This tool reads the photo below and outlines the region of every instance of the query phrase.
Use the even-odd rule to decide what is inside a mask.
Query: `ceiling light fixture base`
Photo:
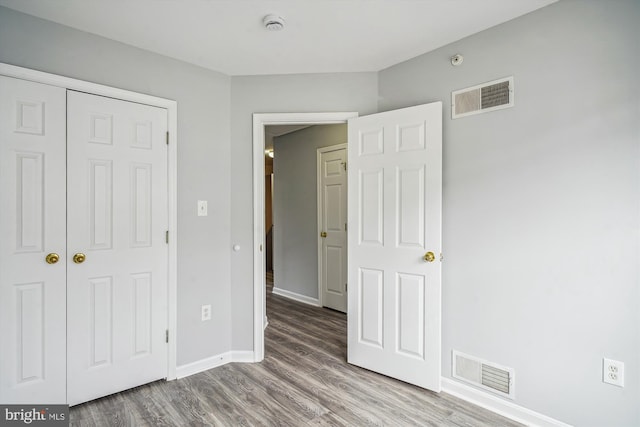
[[[281,16],[274,14],[268,14],[263,19],[263,24],[266,29],[270,31],[280,31],[284,29],[285,21]]]

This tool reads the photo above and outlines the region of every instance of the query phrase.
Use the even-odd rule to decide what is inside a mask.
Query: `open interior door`
[[[439,392],[441,373],[441,264],[442,136],[442,102],[428,104],[356,118],[349,120],[348,169],[349,190],[348,199],[348,362],[397,379]]]

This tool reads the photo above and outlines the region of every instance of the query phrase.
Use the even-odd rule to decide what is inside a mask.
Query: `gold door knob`
[[[73,257],[73,259],[74,263],[79,264],[83,263],[84,262],[86,258],[85,254],[81,253],[76,253]]]
[[[425,262],[433,262],[435,259],[435,254],[432,252],[430,251],[426,253],[423,258]]]
[[[324,231],[323,230],[320,234],[320,235],[322,238],[326,238],[327,237],[327,233]]]
[[[59,260],[59,255],[56,253],[49,253],[46,257],[45,259],[48,264],[54,264],[58,262]]]

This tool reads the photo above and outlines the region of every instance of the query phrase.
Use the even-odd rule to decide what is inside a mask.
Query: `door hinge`
[[[348,283],[345,283],[345,292],[348,291]]]
[[[169,145],[169,133],[167,130],[166,135],[166,144]]]
[[[347,170],[347,162],[342,162],[343,167],[346,172]]]
[[[165,240],[168,245],[169,242],[169,231],[167,230],[165,234]]]
[[[169,332],[168,328],[165,332],[165,342],[168,343],[169,341]]]
[[[347,228],[347,223],[345,223],[344,226],[344,231],[348,231]]]

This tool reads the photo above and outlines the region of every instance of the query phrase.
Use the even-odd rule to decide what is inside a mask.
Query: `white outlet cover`
[[[624,387],[624,364],[623,362],[605,358],[603,358],[603,382],[621,387]]]
[[[208,201],[198,200],[197,205],[197,215],[200,216],[206,216],[208,215],[208,211],[207,202]]]

